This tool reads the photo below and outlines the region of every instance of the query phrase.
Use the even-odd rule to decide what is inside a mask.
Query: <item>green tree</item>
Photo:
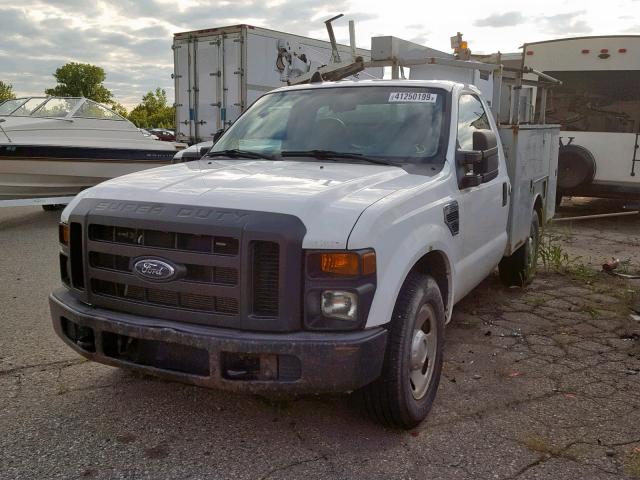
[[[110,104],[113,103],[113,95],[103,84],[106,78],[104,69],[95,65],[70,62],[58,68],[53,75],[57,82],[57,86],[45,90],[45,94],[53,96],[83,96],[98,102]]]
[[[16,98],[14,93],[13,91],[13,87],[11,84],[0,81],[0,102]]]
[[[123,105],[118,102],[114,101],[113,101],[109,103],[109,105],[112,110],[125,118],[128,118],[129,114],[127,110]]]
[[[128,117],[135,125],[141,128],[173,128],[175,119],[175,107],[168,104],[166,90],[157,87],[155,91],[151,91],[144,95],[140,104],[133,108]]]

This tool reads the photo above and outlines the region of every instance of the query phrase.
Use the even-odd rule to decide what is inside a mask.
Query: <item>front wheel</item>
[[[363,388],[361,392],[366,408],[377,421],[390,426],[404,428],[412,428],[419,424],[429,413],[435,398],[442,371],[445,315],[443,302],[440,290],[436,282],[431,276],[411,271],[404,283],[397,300],[390,325],[386,352],[381,376],[371,384]]]
[[[507,286],[518,286],[522,287],[530,284],[535,275],[539,243],[540,225],[540,221],[537,212],[533,211],[530,230],[530,234],[523,245],[518,248],[510,257],[503,257],[499,265],[499,273],[501,281]]]

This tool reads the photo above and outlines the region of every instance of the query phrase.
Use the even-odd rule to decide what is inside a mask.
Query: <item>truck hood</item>
[[[63,221],[81,197],[152,203],[168,203],[208,207],[230,208],[290,214],[300,218],[307,230],[303,246],[307,248],[346,248],[348,236],[359,216],[367,207],[397,190],[422,184],[431,178],[420,175],[412,175],[397,167],[314,161],[302,161],[224,160],[205,159],[196,161],[152,169],[109,180],[80,193],[63,213]]]

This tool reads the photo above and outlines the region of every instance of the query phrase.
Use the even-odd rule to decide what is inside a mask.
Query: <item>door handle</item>
[[[503,182],[502,187],[502,205],[504,208],[507,204],[508,198],[508,187],[507,182]]]

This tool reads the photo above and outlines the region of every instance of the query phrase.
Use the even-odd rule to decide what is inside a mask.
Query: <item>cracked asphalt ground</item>
[[[50,324],[46,294],[58,285],[56,212],[46,213],[36,208],[0,209],[0,244],[2,248],[0,275],[0,479],[88,478],[93,479],[225,479],[229,478],[382,479],[400,478],[477,479],[599,479],[640,478],[640,324],[628,316],[640,281],[619,280],[594,271],[575,269],[562,274],[545,272],[526,290],[502,288],[494,274],[458,306],[447,330],[444,373],[435,405],[426,423],[409,433],[384,429],[362,416],[350,396],[312,396],[268,399],[214,391],[159,380],[84,361],[56,339]],[[640,218],[571,223],[571,237],[560,235],[561,246],[596,267],[614,249],[633,266],[638,264]]]

